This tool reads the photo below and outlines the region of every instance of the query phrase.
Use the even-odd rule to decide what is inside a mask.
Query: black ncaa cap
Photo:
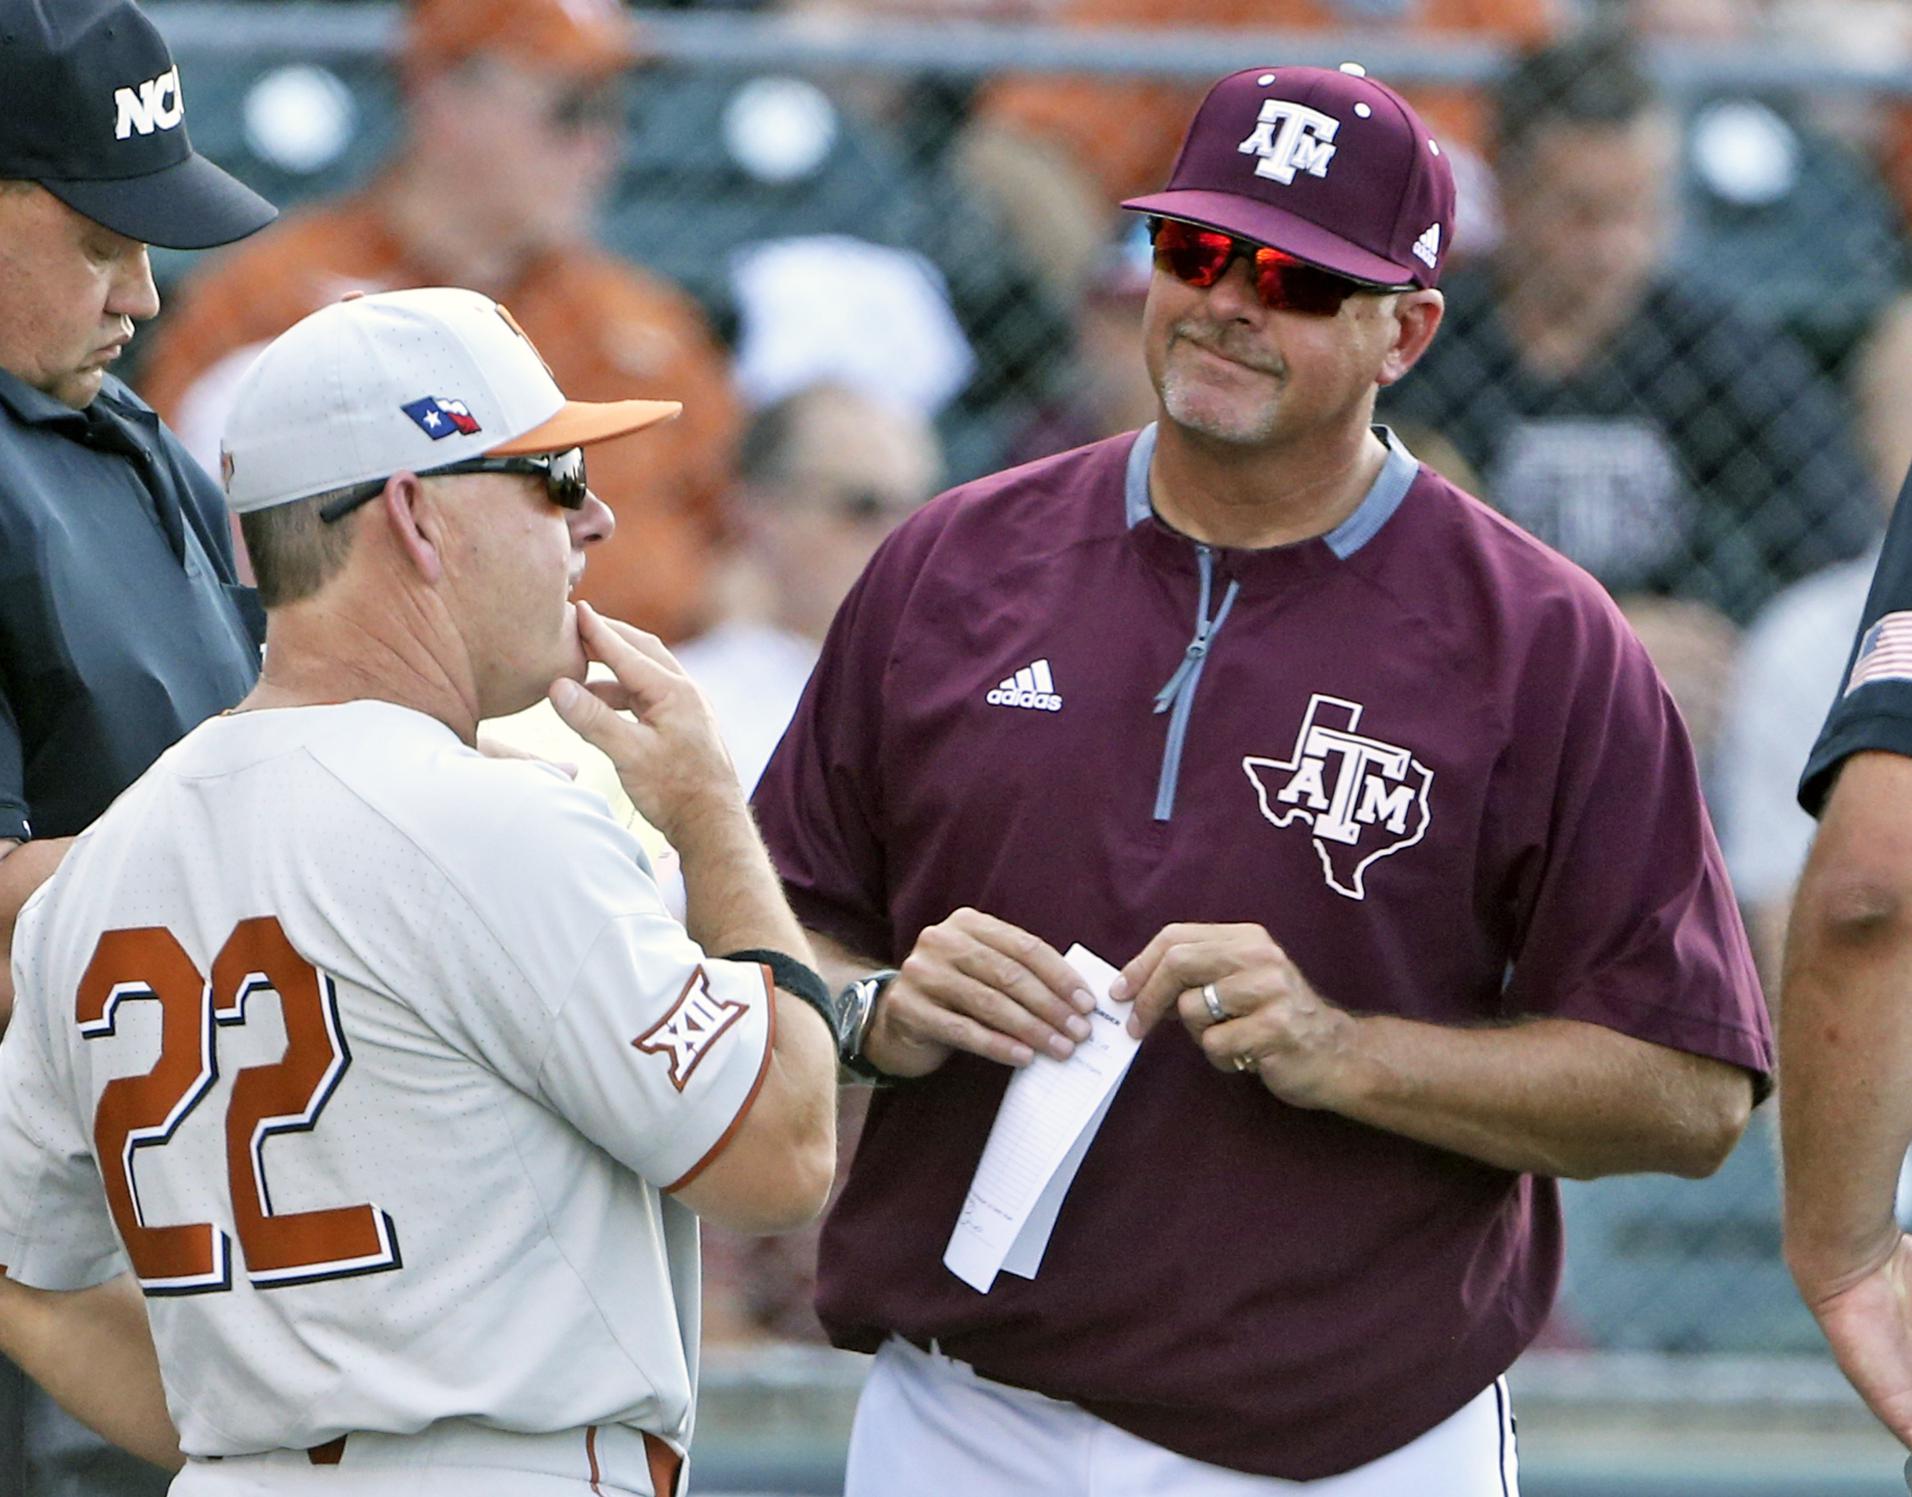
[[[155,26],[130,0],[0,0],[0,176],[35,181],[80,213],[129,238],[169,248],[203,248],[235,241],[261,228],[277,215],[272,205],[191,149],[178,70]]]

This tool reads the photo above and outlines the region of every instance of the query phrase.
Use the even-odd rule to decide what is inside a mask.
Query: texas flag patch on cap
[[[481,431],[480,423],[474,418],[465,402],[432,396],[401,406],[402,410],[434,441],[456,434],[469,435]]]

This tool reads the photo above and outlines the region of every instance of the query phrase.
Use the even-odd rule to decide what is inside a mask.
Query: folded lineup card
[[[1107,994],[1117,970],[1079,944],[1064,954],[1095,999],[1090,1035],[1065,1062],[1042,1054],[1010,1080],[944,1257],[945,1266],[970,1286],[987,1293],[1000,1270],[1032,1279],[1038,1271],[1062,1201],[1140,1044],[1126,1029],[1131,1006],[1114,1002]]]

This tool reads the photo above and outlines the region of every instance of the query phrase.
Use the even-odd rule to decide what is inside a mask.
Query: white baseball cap
[[[237,387],[222,441],[222,473],[229,505],[241,514],[406,472],[422,472],[483,456],[529,455],[563,451],[634,433],[680,414],[681,402],[654,400],[589,403],[566,400],[540,354],[505,308],[482,294],[451,287],[351,296],[309,315],[265,348]]]

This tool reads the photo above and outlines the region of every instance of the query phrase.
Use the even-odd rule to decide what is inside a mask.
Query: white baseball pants
[[[1350,1472],[1306,1483],[1254,1475],[1196,1461],[1133,1436],[1071,1404],[981,1378],[968,1366],[893,1338],[879,1350],[857,1407],[852,1435],[845,1497],[919,1497],[929,1491],[973,1497],[1265,1497],[1277,1493],[1305,1493],[1309,1497],[1519,1497],[1510,1404],[1501,1378],[1444,1422],[1391,1453]]]
[[[654,1491],[651,1472],[673,1466],[662,1443],[625,1426],[604,1426],[546,1434],[523,1435],[451,1419],[412,1436],[359,1433],[347,1436],[334,1464],[315,1464],[306,1451],[285,1451],[189,1462],[169,1488],[169,1497],[414,1497],[667,1497]]]

